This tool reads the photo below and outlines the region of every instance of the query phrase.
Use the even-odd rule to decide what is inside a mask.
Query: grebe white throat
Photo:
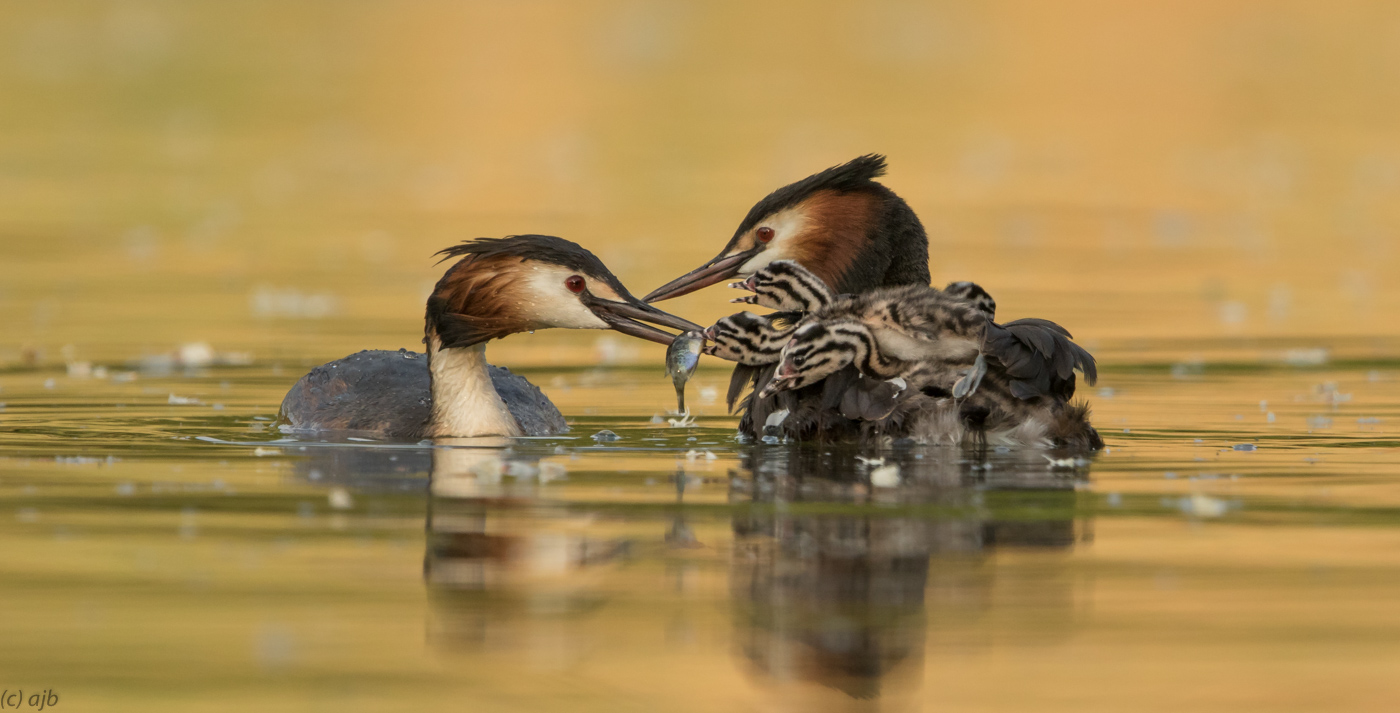
[[[432,414],[429,437],[522,436],[522,431],[493,385],[484,354],[485,343],[463,348],[441,349],[439,338],[434,333],[428,340],[429,365],[431,374]]]

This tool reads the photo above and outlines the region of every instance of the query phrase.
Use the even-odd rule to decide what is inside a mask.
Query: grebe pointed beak
[[[608,300],[590,296],[584,301],[591,311],[615,330],[628,335],[667,345],[671,344],[677,336],[643,323],[648,322],[677,329],[683,332],[702,331],[704,327],[641,302],[625,302]]]
[[[736,274],[742,265],[759,252],[763,248],[753,248],[733,255],[717,257],[699,268],[673,280],[648,294],[643,300],[649,303],[682,296],[722,281]]]

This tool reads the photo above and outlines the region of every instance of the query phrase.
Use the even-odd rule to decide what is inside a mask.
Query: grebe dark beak
[[[647,303],[678,297],[717,283],[735,275],[743,264],[763,249],[757,247],[733,255],[717,257],[704,265],[658,288],[643,298]]]
[[[628,335],[667,345],[671,344],[677,336],[643,323],[647,322],[677,329],[683,332],[704,330],[701,326],[638,301],[634,302],[625,302],[602,299],[590,295],[585,300],[585,304],[591,311],[615,330]]]

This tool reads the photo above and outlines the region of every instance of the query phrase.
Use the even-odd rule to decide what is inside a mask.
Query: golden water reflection
[[[676,494],[670,518],[649,518],[613,535],[587,507],[539,497],[555,471],[539,458],[514,457],[476,445],[433,452],[424,577],[432,597],[428,640],[440,648],[486,656],[522,646],[565,667],[593,643],[587,619],[618,597],[611,585],[623,571],[651,557],[667,560],[665,577],[680,594],[689,588],[685,580],[703,576],[688,553],[701,549],[724,566],[734,662],[767,705],[792,710],[907,707],[921,700],[928,620],[980,615],[991,606],[995,575],[986,558],[999,549],[1068,550],[1093,530],[1090,516],[1074,517],[1077,485],[1088,481],[1089,465],[1049,472],[1040,453],[966,454],[952,449],[900,447],[877,461],[850,447],[767,447],[742,454],[736,468],[719,480],[677,469],[666,481]],[[686,490],[710,482],[728,490],[730,532],[722,539],[700,538],[685,507]],[[1063,514],[1047,518],[1006,519],[983,507],[987,494],[1009,489]],[[872,486],[868,471],[892,465],[900,467],[901,485]],[[666,625],[675,636],[694,637],[684,616]],[[1045,603],[1070,605],[1074,597],[1051,590],[1042,593]]]

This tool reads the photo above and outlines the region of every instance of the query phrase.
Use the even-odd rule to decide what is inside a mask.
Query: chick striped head
[[[768,315],[760,315],[746,311],[723,318],[705,330],[704,335],[710,343],[705,350],[709,354],[750,366],[766,365],[778,362],[783,347],[798,324],[801,314],[793,312],[781,312]]]
[[[995,319],[996,302],[988,292],[978,284],[968,281],[952,282],[944,288],[943,292],[951,296],[970,302],[980,311],[986,314],[989,319]]]
[[[856,322],[843,320],[830,322],[812,322],[800,326],[784,346],[781,353],[781,359],[772,379],[764,388],[760,395],[767,396],[783,390],[798,389],[818,382],[857,360],[868,356],[873,346],[873,339],[867,327]]]
[[[827,284],[813,273],[792,260],[780,260],[768,264],[744,280],[732,283],[729,287],[751,291],[755,294],[731,300],[737,303],[748,303],[785,311],[815,312],[831,304],[835,296]]]

